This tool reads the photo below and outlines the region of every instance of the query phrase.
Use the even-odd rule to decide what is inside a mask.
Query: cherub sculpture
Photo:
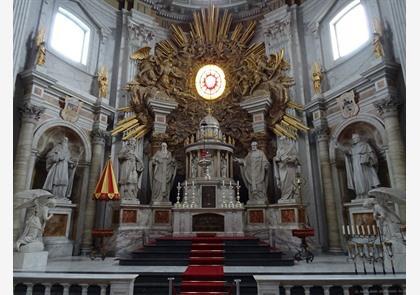
[[[42,239],[46,223],[54,215],[49,213],[49,209],[56,207],[56,198],[51,194],[45,191],[48,194],[37,196],[30,200],[17,207],[16,209],[22,209],[26,208],[27,210],[25,227],[23,232],[16,242],[16,248],[18,252],[38,252],[44,250],[44,245]]]

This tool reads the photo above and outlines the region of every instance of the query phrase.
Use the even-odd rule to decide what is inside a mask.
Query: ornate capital
[[[395,97],[390,97],[375,103],[374,104],[377,109],[379,114],[384,117],[393,116],[398,116],[398,111],[400,104],[401,106],[401,101]]]
[[[292,36],[291,28],[290,23],[291,25],[290,17],[287,18],[282,20],[278,20],[276,21],[270,26],[265,30],[264,34],[266,38],[275,38],[279,35],[280,39],[282,37],[286,37],[291,38]]]
[[[23,121],[24,120],[32,120],[36,121],[40,119],[40,117],[45,110],[45,107],[34,105],[28,102],[25,102],[20,108],[19,106],[19,111],[21,112]]]
[[[139,46],[143,44],[147,44],[155,39],[155,35],[151,29],[147,27],[143,24],[138,24],[131,21],[129,21],[128,24],[128,31],[129,39],[130,41],[135,43],[137,42]]]
[[[318,141],[322,141],[330,139],[329,138],[330,131],[329,127],[323,124],[314,129],[314,133],[317,135]]]
[[[94,128],[91,133],[92,143],[95,144],[105,144],[107,140],[110,140],[111,136],[110,137],[110,132],[107,131],[99,128]]]

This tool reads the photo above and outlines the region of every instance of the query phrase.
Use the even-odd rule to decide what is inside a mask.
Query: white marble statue
[[[240,167],[241,175],[248,190],[249,195],[249,199],[247,204],[267,204],[267,198],[268,176],[269,163],[265,155],[262,151],[257,148],[257,142],[251,142],[251,150],[244,159],[234,158],[235,162],[239,163]]]
[[[281,191],[281,200],[289,199],[293,199],[295,197],[294,188],[294,184],[299,164],[299,161],[297,155],[297,150],[295,146],[295,142],[287,139],[286,137],[280,137],[278,141],[276,156],[273,158],[274,168],[274,175],[277,188]]]
[[[226,178],[227,176],[227,163],[226,154],[224,155],[222,155],[221,160],[221,177]]]
[[[395,240],[395,238],[400,239],[401,236],[400,231],[401,219],[395,211],[395,204],[404,205],[405,203],[405,194],[395,189],[383,187],[379,188],[376,188],[370,191],[369,192],[369,196],[374,197],[366,200],[363,205],[366,208],[373,209],[373,216],[382,234],[383,241],[385,242]]]
[[[386,255],[384,255],[384,260],[385,264],[388,269],[392,268],[397,272],[406,272],[406,247],[405,230],[400,227],[403,225],[402,218],[396,212],[396,205],[398,205],[400,214],[405,216],[405,207],[406,203],[405,196],[405,192],[392,188],[380,187],[369,191],[369,197],[375,197],[365,200],[363,206],[367,208],[372,209],[374,218],[379,229],[380,235],[380,241],[384,246]]]
[[[361,140],[359,134],[355,133],[352,136],[352,147],[345,147],[340,144],[335,142],[337,148],[346,154],[345,160],[347,176],[347,187],[355,192],[356,196],[356,199],[363,199],[367,197],[370,190],[379,186],[380,182],[377,173],[377,168],[378,160],[374,150],[367,142]]]
[[[170,191],[174,181],[176,173],[176,164],[175,160],[172,156],[171,152],[167,150],[167,145],[164,141],[161,145],[161,150],[157,151],[153,157],[150,164],[150,170],[152,193],[152,202],[169,202],[169,197]]]
[[[56,199],[52,196],[38,196],[20,205],[17,209],[27,208],[25,227],[21,235],[16,242],[16,248],[18,252],[24,252],[26,253],[43,251],[44,247],[42,238],[46,223],[54,215],[48,213],[49,209],[56,207]]]
[[[124,199],[136,199],[138,190],[141,188],[141,181],[144,168],[143,162],[141,158],[136,154],[136,139],[131,138],[127,143],[121,150],[118,157],[120,164],[119,183],[120,187],[120,191]]]
[[[191,162],[191,176],[192,178],[196,178],[197,177],[198,165],[198,160],[199,162],[197,155],[193,154]]]
[[[48,191],[58,198],[69,198],[71,193],[69,189],[73,180],[72,174],[73,175],[72,171],[75,167],[74,162],[70,158],[70,153],[68,147],[68,139],[66,136],[47,153],[46,160],[46,168],[48,172],[44,185],[43,184],[43,189]]]

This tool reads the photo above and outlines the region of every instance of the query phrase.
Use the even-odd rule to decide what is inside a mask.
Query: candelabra
[[[222,208],[227,208],[228,206],[226,200],[226,188],[224,180],[223,179],[221,188],[222,190]]]
[[[235,207],[238,208],[242,208],[242,203],[240,201],[240,192],[239,194],[240,186],[239,181],[237,181],[236,190],[236,202]]]
[[[183,198],[182,208],[187,208],[189,207],[188,200],[188,185],[187,181],[185,181],[184,188],[184,200]]]
[[[177,195],[176,200],[177,200],[175,204],[175,208],[179,208],[181,207],[180,198],[180,194],[181,186],[180,182],[178,182],[177,189]]]
[[[229,202],[228,206],[229,208],[233,208],[235,207],[234,202],[234,193],[232,183],[230,180],[229,185]]]
[[[347,242],[347,246],[349,258],[353,261],[355,272],[358,275],[357,260],[361,260],[364,274],[367,274],[366,263],[371,264],[373,273],[377,274],[376,264],[381,263],[383,275],[386,273],[385,268],[384,254],[386,249],[388,255],[391,261],[393,274],[395,273],[392,258],[392,244],[387,246],[388,243],[383,243],[383,237],[379,229],[376,225],[350,225],[344,226],[343,224],[343,234]]]
[[[192,187],[191,185],[192,194],[190,208],[196,208],[195,195],[195,190],[194,181],[192,181]]]

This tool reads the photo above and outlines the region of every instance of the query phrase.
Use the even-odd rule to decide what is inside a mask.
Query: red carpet
[[[200,295],[222,295],[227,294],[226,289],[227,289],[224,277],[223,265],[224,259],[224,244],[222,239],[212,236],[200,236],[192,239],[192,245],[189,265],[183,275],[183,280],[181,284],[181,295],[191,295],[195,294]]]

